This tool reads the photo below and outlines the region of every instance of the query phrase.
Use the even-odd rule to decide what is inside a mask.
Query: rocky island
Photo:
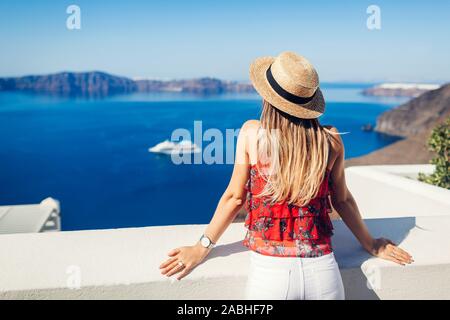
[[[226,81],[213,78],[200,78],[198,79],[176,80],[167,81],[155,80],[136,80],[137,90],[139,92],[178,92],[198,94],[211,94],[234,93],[244,93],[255,92],[251,84],[242,83],[231,81]]]
[[[71,72],[64,72],[46,75],[36,75],[12,78],[0,78],[0,91],[21,91],[68,96],[96,97],[135,92],[137,87],[134,81],[124,77],[115,76],[102,72],[95,71],[93,72],[83,72],[79,73]]]
[[[47,75],[37,75],[20,77],[0,78],[0,91],[22,91],[67,96],[94,97],[104,97],[116,94],[125,94],[137,92],[180,92],[198,94],[211,94],[232,93],[255,92],[251,84],[228,81],[212,78],[205,78],[182,80],[171,80],[167,81],[157,80],[134,80],[97,71],[91,72],[64,72]]]
[[[372,96],[398,97],[417,97],[422,94],[428,91],[437,89],[441,86],[437,84],[426,84],[404,83],[384,83],[379,85],[369,88],[363,90],[362,93],[363,95]]]

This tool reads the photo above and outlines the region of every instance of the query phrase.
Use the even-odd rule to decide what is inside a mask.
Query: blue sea
[[[175,128],[184,128],[193,131],[194,121],[200,120],[204,129],[217,128],[224,132],[228,129],[237,129],[248,119],[259,117],[261,100],[254,94],[235,94],[205,97],[183,94],[137,94],[112,97],[100,100],[76,99],[18,93],[0,93],[0,205],[39,203],[43,199],[50,196],[61,201],[62,230],[74,230],[198,223],[208,223],[220,197],[227,184],[232,168],[231,164],[218,164],[174,165],[169,156],[148,153],[148,148],[170,137]],[[360,127],[368,123],[375,124],[377,115],[405,101],[404,99],[379,99],[358,94],[365,85],[349,84],[331,84],[322,86],[327,103],[326,113],[321,119],[322,123],[335,125],[340,131],[349,132],[343,136],[347,158],[363,155],[392,143],[396,139],[371,132],[363,132]]]

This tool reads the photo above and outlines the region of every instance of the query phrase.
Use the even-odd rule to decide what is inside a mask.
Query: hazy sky
[[[65,70],[76,71],[99,70],[131,77],[164,78],[181,78],[212,76],[227,79],[248,80],[248,65],[256,56],[275,55],[284,50],[293,50],[307,57],[317,67],[321,81],[448,81],[450,74],[450,0],[417,1],[411,0],[367,1],[363,0],[257,1],[242,0],[202,1],[75,0],[33,1],[16,0],[0,2],[0,76],[52,73]],[[66,25],[66,7],[76,3],[81,9],[81,30],[67,30]],[[377,4],[381,10],[381,30],[369,30],[366,26],[367,6]]]

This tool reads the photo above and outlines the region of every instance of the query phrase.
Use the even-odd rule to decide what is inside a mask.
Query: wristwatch
[[[200,238],[200,244],[204,247],[210,249],[208,248],[213,248],[215,245],[216,244],[212,242],[207,236],[203,234]]]

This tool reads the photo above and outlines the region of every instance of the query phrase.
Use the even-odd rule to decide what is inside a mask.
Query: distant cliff
[[[168,81],[152,80],[133,80],[128,78],[111,75],[103,72],[63,72],[56,74],[10,78],[0,78],[0,91],[21,91],[69,96],[96,97],[103,97],[115,94],[124,94],[136,92],[182,92],[198,94],[214,94],[244,92],[254,92],[253,87],[249,84],[227,81],[211,78],[206,78],[183,80],[172,80]]]
[[[254,92],[254,90],[251,84],[247,84],[229,81],[225,81],[213,78],[198,78],[200,79],[177,80],[166,81],[152,80],[137,80],[136,82],[139,92],[179,92],[199,94],[214,94],[231,93]]]
[[[398,97],[417,97],[426,92],[432,90],[438,89],[441,85],[433,84],[425,84],[403,83],[384,83],[379,85],[372,87],[364,89],[362,92],[363,95],[372,96]]]
[[[407,137],[430,129],[438,123],[450,115],[450,83],[436,90],[429,91],[410,101],[392,110],[383,113],[377,120],[376,131],[392,135]]]
[[[121,93],[128,93],[136,91],[136,83],[128,78],[115,76],[101,72],[83,72],[79,73],[71,72],[61,72],[56,74],[33,76],[28,76],[13,78],[0,78],[0,91],[21,91],[69,96],[106,96]]]
[[[430,134],[431,130],[450,116],[450,83],[436,90],[427,92],[416,98],[398,107],[384,113],[378,118],[375,130],[381,133],[405,137],[406,138],[364,156],[346,160],[346,166],[380,164],[413,164],[428,163],[433,155],[428,149],[426,142]]]

